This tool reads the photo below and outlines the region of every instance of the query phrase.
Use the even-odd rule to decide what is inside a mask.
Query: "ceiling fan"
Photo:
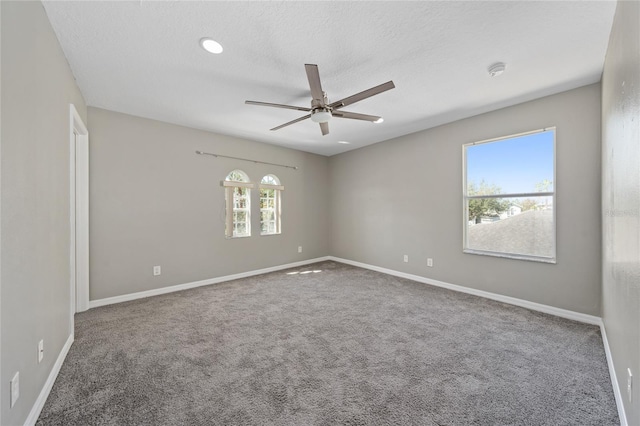
[[[306,73],[309,82],[312,98],[311,108],[247,100],[245,103],[250,105],[267,106],[309,112],[309,114],[278,126],[269,130],[274,131],[309,118],[313,121],[319,123],[323,136],[329,133],[328,121],[333,117],[361,120],[377,123],[383,122],[383,117],[349,112],[340,110],[344,107],[391,89],[395,87],[393,80],[358,93],[335,102],[329,103],[326,94],[323,90],[321,84],[317,65],[313,64],[305,64]]]

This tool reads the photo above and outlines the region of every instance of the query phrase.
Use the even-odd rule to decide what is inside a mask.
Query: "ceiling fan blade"
[[[296,123],[302,121],[311,117],[311,114],[309,114],[304,116],[278,126],[271,129],[269,130],[273,131],[278,130],[282,128]]]
[[[320,101],[321,104],[324,108],[324,93],[321,84],[317,65],[311,64],[305,64],[305,68],[309,83],[312,96],[313,99]]]
[[[328,122],[323,122],[325,123],[320,123],[319,122],[322,133],[323,136],[329,134],[329,129]]]
[[[383,117],[364,114],[355,113],[339,110],[331,112],[333,117],[353,119],[375,122],[381,119]]]
[[[393,81],[389,81],[382,84],[348,97],[338,101],[334,102],[329,105],[332,108],[341,108],[378,94],[391,89],[395,88]]]
[[[275,107],[280,108],[290,109],[308,112],[312,110],[310,108],[295,106],[280,104],[263,102],[255,101],[251,101],[247,100],[244,104],[263,106]]]

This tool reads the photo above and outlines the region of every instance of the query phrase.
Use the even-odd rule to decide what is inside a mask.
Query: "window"
[[[281,233],[281,192],[284,188],[280,183],[278,178],[274,175],[267,175],[262,178],[260,185],[260,203],[261,225],[261,235],[272,235]]]
[[[556,259],[555,235],[555,127],[507,137],[463,145],[464,252],[555,263]]]
[[[235,170],[228,174],[223,183],[225,190],[226,211],[225,234],[227,238],[246,237],[251,236],[250,201],[250,189],[254,186],[250,182],[248,176],[242,170]]]

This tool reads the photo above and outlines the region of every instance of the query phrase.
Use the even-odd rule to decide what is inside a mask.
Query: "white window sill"
[[[242,236],[226,236],[225,238],[230,240],[233,239],[239,239],[248,238],[252,236],[250,235],[244,235]]]
[[[547,257],[526,255],[495,252],[486,251],[470,249],[463,249],[463,253],[488,256],[505,258],[519,260],[531,261],[535,262],[552,264],[556,264],[557,262],[555,257],[551,258]]]

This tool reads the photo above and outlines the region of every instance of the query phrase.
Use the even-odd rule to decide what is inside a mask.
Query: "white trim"
[[[70,281],[70,309],[69,330],[70,334],[74,334],[74,313],[88,310],[89,296],[89,213],[89,161],[88,130],[77,110],[73,104],[69,104],[69,126],[70,196],[69,202],[70,232],[70,249],[69,253]]]
[[[93,300],[89,302],[89,309],[102,306],[130,301],[143,298],[165,294],[228,281],[264,274],[290,268],[296,267],[328,260],[330,260],[329,256],[317,258],[256,270],[230,275],[193,282],[175,285],[152,290],[111,297],[102,299]]]
[[[333,256],[329,256],[329,260],[335,261],[400,277],[431,285],[478,296],[521,307],[585,323],[596,325],[601,325],[601,318],[596,316],[581,313],[525,300],[457,285],[420,276],[393,270]]]
[[[76,142],[76,160],[75,164],[76,170],[76,250],[76,312],[82,312],[88,310],[89,294],[89,151],[88,134],[78,134]]]
[[[463,171],[462,175],[463,227],[463,252],[468,254],[492,256],[504,258],[553,264],[557,264],[557,206],[556,202],[557,198],[557,135],[555,126],[551,126],[540,129],[468,143],[462,145],[462,167]],[[525,136],[548,132],[552,131],[553,137],[553,192],[497,194],[472,196],[468,195],[467,156],[467,148],[479,145],[515,139]],[[553,256],[548,257],[536,255],[521,254],[506,252],[498,252],[474,249],[469,247],[468,235],[469,229],[469,209],[468,204],[470,199],[506,198],[533,197],[552,196],[553,210]]]
[[[1,272],[2,266],[1,258],[2,260],[1,251],[0,249],[0,306],[2,306],[1,300],[2,286],[1,279],[2,275]],[[2,401],[4,401],[3,397],[3,393],[2,389],[6,386],[0,385],[0,407],[2,407]],[[0,166],[2,162],[1,160],[2,144],[1,130],[0,133]],[[2,113],[1,100],[0,103],[0,130],[2,126],[1,120],[2,122]],[[1,205],[1,195],[0,198],[0,219],[2,210]],[[0,351],[0,366],[2,365],[2,361],[1,350]],[[0,7],[0,23],[1,21],[1,13],[2,7]],[[0,100],[2,99],[1,94],[1,83],[0,86]],[[1,30],[0,33],[0,46],[2,45],[1,40]],[[0,242],[2,241],[1,230],[0,232]],[[1,323],[0,319],[0,331],[2,330]],[[1,177],[0,180],[0,188],[2,187],[1,182]],[[0,176],[2,176],[1,169],[0,171]],[[0,65],[0,73],[1,75],[1,67]],[[1,76],[0,77],[0,82],[2,81]],[[0,223],[2,223],[1,219]]]
[[[73,334],[70,334],[67,340],[59,354],[47,379],[24,424],[26,426],[30,426],[35,425],[53,386],[61,368],[74,340]]]
[[[628,424],[624,408],[623,399],[618,382],[614,364],[607,337],[604,321],[601,318],[600,323],[600,328],[609,371],[611,381],[618,412],[620,422],[620,426],[628,426]]]
[[[232,238],[233,236],[233,188],[229,187],[224,187],[225,197],[225,238]]]
[[[465,248],[462,253],[469,254],[497,257],[519,260],[524,260],[536,262],[552,264],[556,264],[557,262],[555,257],[547,257],[531,255],[524,255],[514,254],[506,252],[496,252]]]
[[[74,315],[76,311],[76,236],[76,192],[75,188],[76,184],[76,169],[75,165],[76,157],[75,153],[76,141],[76,136],[74,132],[74,112],[75,108],[71,105],[70,124],[69,157],[69,245],[69,285],[70,299],[69,308],[70,312],[68,330],[69,328],[69,334],[74,335]]]
[[[547,127],[530,131],[523,132],[510,135],[481,140],[482,141],[473,142],[464,144],[470,146],[474,145],[478,145],[502,140],[507,139],[517,138],[521,137],[545,132],[551,130],[556,130],[556,126]]]
[[[246,188],[253,189],[255,188],[255,184],[254,183],[246,182],[235,181],[231,181],[223,180],[225,181],[221,181],[221,186],[226,187],[241,187]]]

